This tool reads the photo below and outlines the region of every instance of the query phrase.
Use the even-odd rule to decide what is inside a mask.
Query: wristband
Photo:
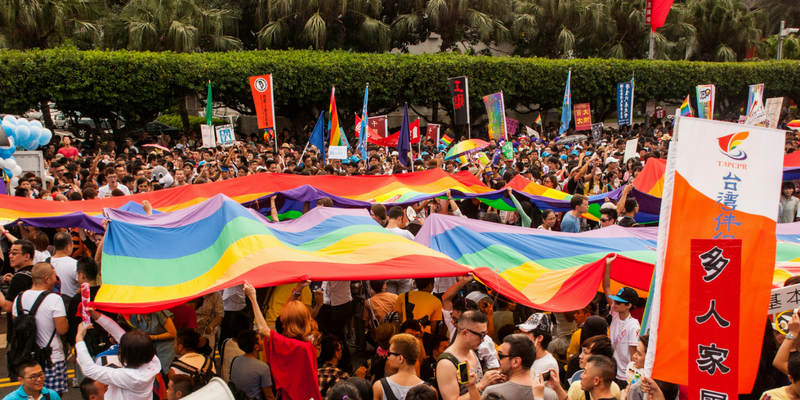
[[[295,291],[297,290],[293,291],[293,295],[296,297],[300,297],[302,293],[301,291]]]
[[[792,340],[796,340],[796,336],[790,333],[788,333],[785,335],[785,339]]]

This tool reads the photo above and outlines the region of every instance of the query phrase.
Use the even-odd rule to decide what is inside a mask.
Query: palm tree
[[[172,51],[182,53],[189,53],[197,51],[229,51],[241,48],[241,40],[225,33],[235,32],[235,16],[228,10],[202,8],[193,0],[133,0],[122,9],[119,18],[113,22],[113,47],[119,47],[142,51]]]
[[[514,0],[513,8],[515,13],[512,29],[516,37],[517,47],[516,52],[521,55],[533,55],[551,58],[574,57],[580,55],[575,52],[581,41],[587,43],[607,34],[610,27],[605,16],[606,11],[602,2],[596,1],[566,0]]]
[[[777,34],[780,27],[780,21],[786,21],[786,27],[800,27],[800,2],[793,0],[758,0],[754,2],[754,9],[759,10],[763,10],[767,15],[766,23],[758,24],[763,31],[764,36]]]
[[[689,60],[714,61],[735,61],[744,59],[748,48],[753,47],[762,47],[761,41],[762,31],[756,27],[766,16],[765,12],[759,10],[751,12],[741,0],[690,0],[686,3],[673,6],[677,19],[673,22],[678,29],[683,31],[675,38],[677,43],[676,50],[682,54],[682,58]]]
[[[312,47],[319,50],[326,49],[344,48],[351,43],[346,40],[346,36],[353,32],[356,43],[382,51],[388,50],[391,32],[389,25],[381,19],[382,3],[378,1],[330,0],[259,0],[257,8],[257,24],[263,26],[256,34],[260,48],[280,49]]]
[[[62,43],[64,39],[71,38],[87,40],[91,43],[98,43],[102,35],[102,29],[97,21],[104,7],[104,2],[97,0],[0,0],[0,47],[19,49],[42,48],[51,48]]]
[[[426,5],[425,10],[428,20],[429,31],[439,34],[441,41],[440,50],[444,51],[456,48],[459,43],[468,43],[472,45],[480,41],[487,45],[494,43],[503,43],[509,41],[511,37],[507,24],[511,19],[513,4],[511,0],[429,0]]]

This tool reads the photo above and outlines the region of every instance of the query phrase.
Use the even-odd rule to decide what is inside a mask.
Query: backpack
[[[212,359],[205,355],[203,366],[199,369],[196,368],[179,360],[174,361],[171,366],[176,369],[189,375],[192,380],[192,385],[195,391],[196,390],[208,384],[215,375],[212,369]]]
[[[250,397],[243,391],[237,388],[235,384],[229,379],[228,386],[232,393],[235,400],[255,400]],[[231,361],[231,365],[229,371],[230,377],[234,376],[233,375],[233,364],[237,358],[242,356],[237,356]]]
[[[55,328],[51,335],[47,345],[43,348],[39,347],[37,340],[37,328],[35,316],[41,304],[50,293],[44,290],[37,298],[27,314],[22,305],[22,297],[25,292],[20,293],[15,300],[18,315],[13,321],[14,328],[8,343],[8,350],[6,356],[7,364],[9,372],[9,376],[12,380],[17,378],[15,371],[17,364],[27,358],[32,358],[38,362],[43,368],[49,368],[53,366],[50,357],[53,349],[48,345],[52,342],[56,332]]]

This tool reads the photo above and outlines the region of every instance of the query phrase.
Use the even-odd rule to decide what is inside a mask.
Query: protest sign
[[[623,163],[628,161],[626,160],[633,158],[637,155],[637,151],[638,139],[631,139],[626,142],[626,144]]]
[[[329,146],[329,154],[328,158],[331,159],[347,159],[347,146]]]
[[[767,99],[766,104],[766,115],[767,127],[772,129],[776,129],[779,122],[781,110],[783,103],[784,97],[778,97],[776,98],[771,98]]]
[[[208,148],[216,147],[216,137],[213,126],[205,125],[200,125],[203,147]]]
[[[232,125],[227,124],[225,125],[221,125],[214,127],[216,128],[217,144],[228,145],[232,144],[235,140],[234,130]]]
[[[617,84],[617,105],[618,125],[632,125],[633,88],[633,84],[630,82],[626,82]]]
[[[466,76],[460,76],[462,77],[449,78],[448,81],[454,108],[454,125],[465,125],[469,124],[469,100],[468,81]]]
[[[574,108],[575,120],[575,131],[581,131],[590,130],[592,124],[590,107],[590,103],[582,103],[580,104],[575,104],[573,108]]]

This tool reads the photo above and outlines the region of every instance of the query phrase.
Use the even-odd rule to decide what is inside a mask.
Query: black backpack
[[[37,340],[37,328],[35,316],[41,304],[50,293],[44,290],[37,298],[30,310],[26,312],[22,306],[22,297],[25,292],[20,293],[15,300],[18,315],[13,321],[14,328],[8,343],[8,351],[6,355],[9,377],[13,380],[17,378],[15,370],[17,365],[25,359],[31,358],[38,362],[43,368],[49,368],[53,366],[50,357],[53,349],[49,345],[55,335],[56,331],[55,329],[51,335],[47,345],[43,348],[39,347]]]
[[[174,361],[171,366],[172,367],[187,374],[191,377],[192,381],[193,390],[196,390],[208,384],[215,375],[212,369],[212,359],[205,355],[203,366],[199,369],[196,368],[179,360]]]

